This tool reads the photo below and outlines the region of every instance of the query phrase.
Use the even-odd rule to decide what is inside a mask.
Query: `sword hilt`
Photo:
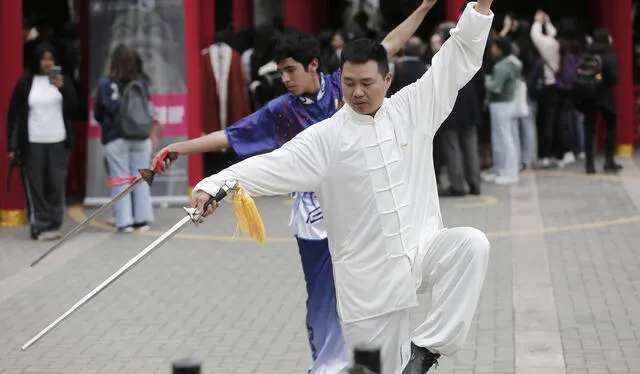
[[[228,195],[229,191],[235,188],[237,183],[233,182],[227,182],[219,189],[218,193],[207,200],[203,207],[203,211],[206,211],[210,205],[211,205],[215,202],[218,202],[222,200]]]
[[[211,205],[216,202],[222,201],[228,194],[232,190],[237,186],[237,182],[226,182],[219,190],[216,195],[212,196],[207,200],[203,206],[202,212],[206,212]],[[184,208],[189,216],[190,216],[193,222],[197,222],[200,218],[201,214],[196,215],[196,208]]]
[[[156,171],[149,169],[139,169],[139,173],[140,173],[142,179],[150,185],[152,184],[154,177],[157,173]],[[178,157],[178,153],[176,152],[168,152],[166,156],[164,157],[163,161],[169,160],[171,161],[175,161]]]

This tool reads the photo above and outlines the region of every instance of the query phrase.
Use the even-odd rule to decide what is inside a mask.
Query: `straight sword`
[[[110,207],[137,187],[141,183],[144,181],[151,185],[155,176],[156,172],[149,169],[139,169],[140,176],[139,176],[124,190],[117,195],[111,200],[96,210],[83,220],[83,221],[68,232],[57,242],[33,262],[29,265],[32,267],[36,265],[52,252],[59,247],[75,234],[83,229],[91,221],[101,213]],[[178,158],[178,153],[171,152],[167,154],[166,159],[173,161]]]
[[[202,215],[193,208],[184,208],[188,215],[183,218],[170,229],[158,238],[103,282],[81,299],[68,310],[22,346],[20,350],[24,351],[49,332],[60,323],[71,315],[87,302],[132,268],[155,249],[179,232],[187,223],[192,223],[197,225]],[[203,206],[204,213],[212,203],[221,201],[237,184],[234,182],[227,182],[219,191],[216,195],[211,197]]]

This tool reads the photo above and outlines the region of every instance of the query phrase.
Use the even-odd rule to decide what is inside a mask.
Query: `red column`
[[[89,124],[88,120],[76,121],[74,124],[75,145],[71,152],[69,160],[69,167],[67,179],[67,195],[85,196],[87,180],[87,135]],[[83,101],[82,106],[88,109],[89,75],[90,62],[89,5],[89,1],[77,1],[75,4],[78,17],[78,22],[79,30],[78,34],[80,46],[81,62],[79,67],[80,73],[81,92],[78,92],[79,96],[78,100]]]
[[[215,39],[215,7],[216,5],[215,0],[199,0],[200,4],[200,18],[201,22],[200,27],[202,35],[201,44],[201,48],[204,48],[214,43]],[[192,0],[185,0],[188,1]]]
[[[241,27],[246,26],[253,26],[253,0],[234,0],[232,14],[233,12],[233,21],[234,31],[237,32]]]
[[[202,102],[200,93],[201,91],[201,81],[200,54],[203,36],[203,31],[201,25],[201,0],[184,0],[185,47],[186,61],[187,97],[186,117],[188,126],[187,135],[189,139],[200,137],[202,133],[201,128],[202,119],[201,114]],[[192,154],[188,156],[188,176],[189,196],[193,188],[203,177],[203,158],[201,154]],[[203,0],[211,2],[214,0]]]
[[[632,13],[632,0],[616,0],[616,6],[612,7],[610,17],[611,23],[609,27],[613,38],[613,47],[618,58],[620,71],[619,82],[615,90],[618,114],[617,121],[617,131],[618,155],[622,157],[629,157],[633,154],[634,132],[634,109],[635,103],[633,89],[633,47],[632,32],[633,32],[631,15]],[[610,5],[607,0],[607,5]]]
[[[283,11],[284,27],[294,27],[303,32],[313,33],[313,13],[312,11],[313,7],[312,0],[283,0]]]
[[[446,17],[446,21],[457,22],[459,18],[462,13],[462,6],[467,2],[464,0],[447,0],[445,4],[446,8],[445,9]]]
[[[330,20],[330,15],[329,0],[316,0],[314,3],[313,15],[314,23],[314,28],[313,32],[317,35],[318,32],[322,29],[328,27]]]
[[[20,53],[12,53],[11,58],[0,58],[0,70],[3,76],[0,82],[0,214],[0,226],[21,226],[26,224],[26,208],[19,169],[14,167],[10,191],[6,191],[6,186],[8,174],[8,163],[7,124],[6,119],[8,111],[10,98],[17,81],[23,73],[23,56],[22,13],[22,0],[14,0],[10,1],[0,1],[0,51],[16,51]]]

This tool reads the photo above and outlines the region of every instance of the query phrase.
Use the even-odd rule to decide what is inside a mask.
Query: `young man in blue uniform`
[[[274,58],[282,75],[282,81],[289,92],[272,100],[252,114],[222,130],[211,133],[198,138],[172,144],[164,148],[153,160],[151,167],[155,169],[158,164],[163,171],[170,166],[170,161],[162,161],[168,152],[176,152],[180,155],[219,151],[230,148],[240,157],[245,158],[277,149],[304,129],[331,116],[342,107],[343,99],[340,70],[328,75],[319,71],[320,47],[314,36],[298,33],[281,35],[275,47]],[[343,372],[349,363],[337,310],[333,273],[326,231],[321,210],[316,196],[313,192],[303,191],[295,194],[290,223],[294,230],[299,249],[308,296],[306,303],[307,311],[306,321],[314,365],[308,371],[312,374],[331,374]],[[424,0],[420,7],[402,23],[388,34],[382,42],[390,57],[398,52],[415,32],[437,0]]]

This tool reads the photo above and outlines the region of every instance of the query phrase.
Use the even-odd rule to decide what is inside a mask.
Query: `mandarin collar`
[[[386,114],[386,98],[382,105],[378,110],[374,116],[366,115],[361,114],[354,110],[351,106],[346,103],[344,105],[351,119],[355,121],[356,123],[361,124],[368,125],[372,125],[376,122],[380,121],[381,119],[385,118]]]

